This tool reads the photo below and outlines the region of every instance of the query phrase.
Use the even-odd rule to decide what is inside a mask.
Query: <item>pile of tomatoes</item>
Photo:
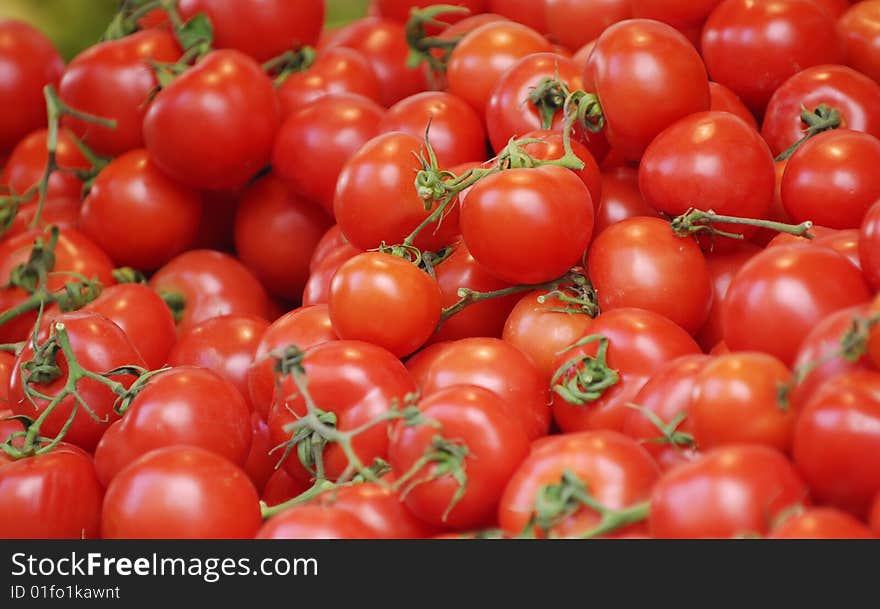
[[[323,0],[126,0],[102,40],[65,64],[45,36],[22,22],[0,21],[0,481],[0,537],[125,538],[704,537],[880,537],[880,40],[880,0],[603,0],[462,0],[431,8],[422,0],[375,0],[369,17],[327,32]]]

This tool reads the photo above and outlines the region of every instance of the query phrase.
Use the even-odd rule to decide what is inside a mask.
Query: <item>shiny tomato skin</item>
[[[880,288],[880,202],[876,202],[867,210],[860,227],[858,239],[858,254],[862,270],[866,279],[875,290]]]
[[[48,157],[47,146],[48,130],[39,129],[26,135],[15,145],[0,174],[0,183],[17,193],[22,194],[32,187],[37,185],[45,172]],[[76,145],[73,134],[69,130],[61,128],[58,132],[56,148],[56,164],[62,170],[87,170],[91,165]],[[83,182],[73,172],[56,170],[50,175],[47,191],[47,198],[75,197],[78,201],[81,197]],[[34,197],[24,205],[35,204],[38,198]]]
[[[243,468],[258,492],[262,494],[267,486],[270,479],[276,472],[285,470],[275,468],[280,458],[277,454],[269,452],[275,447],[270,441],[268,425],[257,411],[252,411],[250,415],[251,427],[252,432],[250,450],[244,463]],[[306,490],[305,485],[302,490]]]
[[[403,475],[411,470],[425,453],[430,450],[437,435],[467,448],[462,466],[466,479],[464,493],[456,503],[452,504],[460,483],[449,473],[404,487],[401,498],[409,510],[419,518],[433,526],[463,530],[492,524],[495,518],[497,506],[507,481],[529,452],[529,440],[522,426],[506,416],[505,407],[498,395],[482,387],[470,386],[455,386],[433,393],[420,401],[419,408],[423,416],[434,424],[413,426],[400,422],[393,428],[389,449],[389,462],[393,470]],[[415,476],[415,482],[432,472],[439,464],[429,463]]]
[[[275,136],[280,124],[280,104],[271,81],[253,59],[235,50],[217,50],[208,54],[194,67],[178,77],[156,96],[145,117],[143,127],[145,144],[157,165],[171,177],[194,188],[209,189],[240,188],[269,163]]]
[[[817,237],[813,240],[813,245],[830,248],[847,258],[857,268],[861,269],[861,262],[859,256],[859,237],[860,231],[856,228],[835,231],[831,234]]]
[[[9,382],[15,362],[16,356],[10,353],[3,352],[0,356],[0,410],[8,413],[7,406],[9,395]],[[16,422],[12,422],[10,429],[20,427],[20,423]],[[0,440],[5,440],[6,435],[0,430]],[[0,415],[0,419],[6,418]],[[7,424],[4,421],[1,425]]]
[[[795,468],[780,452],[765,446],[753,445],[730,445],[713,450],[697,461],[682,465],[666,473],[655,487],[651,498],[650,533],[653,538],[728,538],[741,536],[764,535],[770,530],[776,517],[786,510],[807,500],[808,490]]]
[[[710,14],[703,28],[701,43],[703,57],[712,79],[730,88],[755,112],[762,113],[774,91],[789,77],[805,68],[825,63],[838,63],[841,56],[841,49],[834,30],[834,20],[820,5],[810,0],[774,0],[763,2],[748,0],[724,0]]]
[[[193,245],[203,212],[203,202],[199,193],[170,179],[159,169],[146,150],[136,149],[116,158],[100,172],[83,204],[79,221],[80,230],[106,252],[117,266],[129,266],[145,272],[153,271]]]
[[[22,21],[6,19],[0,21],[0,62],[3,66],[3,77],[0,81],[0,104],[4,109],[0,121],[0,156],[5,156],[28,133],[46,125],[46,106],[43,90],[44,86],[51,84],[56,85],[64,69],[64,60],[47,37],[35,28]]]
[[[268,414],[275,385],[271,353],[293,346],[303,350],[325,342],[339,340],[332,326],[327,305],[316,305],[297,308],[285,314],[273,322],[265,331],[257,346],[254,356],[254,360],[247,373],[248,392],[252,407],[265,418]]]
[[[579,260],[589,243],[592,234],[594,213],[591,194],[579,177],[569,170],[554,166],[544,166],[531,169],[512,169],[488,176],[477,183],[468,193],[461,210],[461,229],[464,240],[477,262],[491,274],[513,284],[546,282],[561,276]]]
[[[758,125],[754,115],[734,92],[724,85],[710,81],[709,85],[710,93],[710,111],[717,112],[728,112],[737,116],[743,120],[751,127],[757,131]]]
[[[256,539],[370,539],[375,538],[374,530],[350,512],[341,509],[317,505],[296,505],[287,509],[265,522],[256,534]]]
[[[309,489],[309,485],[300,481],[292,479],[285,469],[281,468],[277,469],[269,468],[270,474],[261,493],[261,500],[271,507],[280,504],[297,496]]]
[[[311,254],[326,230],[330,227],[331,221],[325,211],[313,203],[295,194],[275,175],[269,174],[252,184],[244,193],[238,207],[235,222],[235,234],[236,250],[240,259],[253,273],[272,296],[291,301],[298,300],[307,280]]]
[[[523,138],[541,140],[523,145],[522,149],[535,159],[545,161],[562,159],[565,154],[563,135],[557,131],[541,130],[535,130],[524,134]],[[595,158],[589,148],[576,139],[571,139],[570,144],[572,152],[584,163],[584,168],[575,172],[582,180],[590,193],[594,209],[599,205],[602,193],[602,183],[601,174]]]
[[[584,483],[595,500],[609,509],[622,509],[647,499],[660,474],[658,467],[646,450],[633,440],[617,432],[601,430],[553,436],[539,443],[533,443],[531,452],[510,479],[501,500],[498,513],[499,524],[504,531],[512,535],[523,533],[534,513],[537,493],[545,485],[558,484],[566,471],[573,473]],[[593,510],[583,507],[547,532],[538,534],[557,537],[577,536],[590,530],[599,523],[599,515]],[[616,533],[618,535],[640,529],[642,525],[633,525]]]
[[[91,457],[79,448],[63,443],[49,452],[7,463],[0,462],[0,537],[8,539],[96,539],[99,533],[103,492]]]
[[[531,0],[487,0],[487,10],[492,13],[505,17],[522,24],[542,33],[546,32],[546,21],[544,11],[544,3]]]
[[[331,283],[333,278],[340,267],[348,260],[363,252],[345,242],[325,257],[321,262],[310,274],[302,293],[302,306],[308,306],[318,304],[326,304],[329,300]]]
[[[114,129],[90,123],[69,115],[63,117],[62,124],[76,134],[96,153],[115,156],[143,146],[142,124],[152,95],[158,86],[158,80],[148,62],[175,63],[182,56],[180,47],[172,32],[159,29],[147,29],[119,39],[102,42],[90,47],[75,57],[67,67],[59,85],[59,95],[63,102],[80,111],[117,122]]]
[[[860,518],[867,516],[872,501],[880,489],[880,468],[874,458],[880,444],[880,391],[880,375],[876,371],[852,370],[832,378],[819,388],[802,409],[795,426],[793,446],[794,460],[809,486],[814,498],[819,502],[845,510]]]
[[[837,23],[837,34],[843,46],[844,62],[860,72],[876,80],[880,79],[880,46],[877,41],[880,37],[880,3],[876,0],[868,0],[853,4],[839,19]]]
[[[463,100],[450,93],[439,91],[430,91],[416,94],[405,98],[389,108],[379,126],[379,133],[398,131],[408,133],[423,140],[429,125],[428,139],[437,157],[441,169],[447,169],[468,162],[482,162],[486,157],[486,135],[482,117]]]
[[[781,524],[774,527],[769,536],[772,539],[873,539],[874,535],[866,525],[845,512],[832,508],[811,508],[785,519]]]
[[[449,92],[465,100],[482,116],[486,109],[494,88],[504,72],[525,56],[535,53],[552,52],[552,45],[541,34],[522,24],[506,21],[497,21],[487,23],[466,34],[450,55],[446,75],[449,87]]]
[[[350,158],[342,170],[337,181],[334,202],[334,215],[343,233],[352,245],[363,250],[376,249],[383,241],[389,245],[399,244],[434,210],[426,210],[414,186],[415,173],[422,168],[416,156],[422,149],[422,140],[409,134],[393,132],[379,135],[368,142]],[[451,212],[439,225],[431,224],[420,232],[414,243],[417,248],[434,251],[452,242],[458,231],[457,206],[451,206]]]
[[[607,123],[605,129],[612,148],[619,150],[627,159],[638,160],[653,138],[673,122],[690,114],[709,109],[710,99],[706,69],[698,53],[686,38],[672,27],[655,21],[635,19],[618,23],[605,30],[598,40],[590,57],[584,76],[584,83],[592,83],[601,104]],[[646,112],[645,107],[650,107],[652,112]]]
[[[247,378],[249,369],[253,365],[256,351],[269,325],[265,319],[253,316],[234,316],[230,315],[205,320],[180,337],[168,356],[168,364],[172,366],[194,366],[210,370],[231,383],[235,387],[250,406]]]
[[[317,43],[325,19],[325,2],[318,0],[301,0],[294,2],[282,0],[180,0],[179,7],[181,17],[188,20],[199,13],[205,13],[212,23],[214,34],[214,47],[236,49],[249,55],[258,61],[263,62],[290,50]]]
[[[95,463],[99,478],[105,487],[128,465],[152,450],[175,445],[196,446],[220,455],[239,465],[245,464],[249,451],[252,437],[250,414],[246,403],[233,384],[212,371],[192,366],[178,366],[153,377],[131,402],[123,417],[106,430],[95,450]]]
[[[340,338],[366,341],[384,347],[399,357],[409,355],[425,343],[434,331],[440,319],[442,304],[442,295],[436,280],[406,259],[379,252],[365,252],[354,257],[343,264],[333,277],[328,304],[333,327]]]
[[[380,133],[380,123],[385,113],[384,109],[375,102],[359,95],[348,93],[330,93],[304,106],[288,115],[282,125],[274,144],[272,159],[273,171],[295,192],[307,199],[319,203],[327,212],[333,213],[333,200],[339,175],[346,162],[367,142]]]
[[[680,2],[676,0],[632,0],[633,17],[639,18],[654,19],[678,27],[693,25],[700,25],[721,0],[700,0],[685,2]]]
[[[705,257],[694,240],[675,236],[667,221],[657,218],[636,217],[624,220],[607,228],[597,236],[588,253],[588,271],[597,294],[600,311],[609,311],[620,308],[632,307],[649,310],[666,317],[693,334],[701,328],[709,313],[712,301],[712,287]]]
[[[585,3],[580,0],[543,0],[547,30],[552,37],[570,49],[576,49],[601,35],[609,26],[632,17],[631,1],[623,0],[593,0]]]
[[[597,236],[606,228],[625,219],[638,216],[658,216],[657,212],[644,201],[638,186],[638,171],[630,167],[623,166],[607,170],[601,173],[602,194],[597,207],[594,232]]]
[[[309,265],[309,273],[314,272],[324,259],[340,246],[348,242],[342,233],[338,224],[335,224],[329,228],[321,238],[315,248],[312,254]]]
[[[252,538],[261,525],[259,498],[251,482],[240,468],[219,455],[200,448],[188,446],[173,446],[149,452],[132,463],[118,474],[107,489],[101,519],[101,537],[107,539],[121,538],[156,539],[233,539]],[[174,490],[186,489],[186,502],[175,501]]]
[[[38,344],[43,344],[53,329],[62,323],[66,330],[75,356],[80,365],[88,371],[101,374],[122,366],[136,366],[145,367],[145,363],[124,333],[117,325],[98,313],[77,312],[60,315],[38,332]],[[65,441],[89,451],[93,450],[111,422],[119,418],[113,411],[116,396],[108,387],[95,380],[87,378],[77,384],[77,392],[101,421],[96,421],[80,406],[64,437]],[[19,355],[10,382],[9,406],[15,413],[35,418],[45,411],[50,401],[35,397],[33,404],[24,394],[25,373],[21,366],[34,357],[33,342],[29,341]],[[65,425],[74,407],[74,396],[68,395],[50,413],[41,426],[41,435],[48,438],[57,437]],[[62,352],[57,355],[57,364],[62,374],[49,383],[33,383],[32,388],[45,395],[54,396],[61,392],[67,380],[67,363]],[[131,375],[119,375],[112,378],[128,387],[136,378]]]
[[[182,296],[184,307],[181,317],[177,323],[178,332],[183,333],[204,320],[224,315],[253,315],[264,318],[269,318],[269,302],[264,288],[249,270],[236,259],[224,253],[208,250],[191,250],[172,259],[150,279],[149,285],[161,295],[174,294]]]
[[[870,299],[869,289],[859,270],[843,256],[828,248],[797,244],[792,244],[768,249],[756,255],[739,270],[731,282],[722,305],[722,324],[725,341],[733,351],[756,350],[777,356],[785,365],[791,365],[795,358],[798,347],[811,328],[826,316],[838,310],[866,302]]]
[[[877,497],[875,497],[869,519],[870,526],[871,526],[875,536],[880,537],[880,493],[878,493]]]

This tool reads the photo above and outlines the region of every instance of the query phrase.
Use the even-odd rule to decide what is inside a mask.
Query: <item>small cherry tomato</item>
[[[353,514],[342,509],[318,505],[296,505],[271,518],[260,528],[256,535],[256,539],[371,539],[376,537],[373,530]]]
[[[874,535],[866,525],[845,512],[832,508],[811,508],[784,519],[781,523],[776,525],[770,532],[769,538],[776,539],[873,539]]]

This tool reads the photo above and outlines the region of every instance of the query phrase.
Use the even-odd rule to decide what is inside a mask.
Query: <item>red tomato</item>
[[[491,13],[495,13],[527,26],[541,33],[546,32],[547,29],[546,24],[544,3],[531,0],[487,0],[487,8]]]
[[[314,272],[324,259],[340,246],[348,242],[347,241],[338,225],[336,223],[326,231],[319,241],[314,250],[309,265],[309,273]]]
[[[133,462],[115,477],[106,492],[101,519],[101,536],[105,538],[174,539],[222,538],[227,539],[252,538],[261,525],[259,498],[253,486],[241,469],[221,456],[200,448],[188,446],[173,446],[152,451]],[[169,501],[169,497],[177,496],[185,489],[186,501]]]
[[[465,35],[450,55],[446,74],[450,92],[466,101],[479,113],[483,115],[495,87],[502,75],[520,59],[534,53],[552,52],[552,45],[537,32],[524,25],[507,21],[495,21],[484,24]]]
[[[735,248],[729,250],[707,252],[706,258],[713,292],[711,309],[705,323],[695,337],[702,348],[707,352],[723,339],[722,316],[722,305],[729,286],[735,274],[756,254],[761,251],[759,247],[747,242],[735,244]]]
[[[78,312],[61,315],[39,331],[37,341],[41,346],[53,330],[62,324],[66,330],[76,359],[84,369],[94,373],[101,374],[122,366],[136,366],[145,367],[145,363],[121,329],[111,321],[99,314]],[[110,423],[119,417],[113,411],[116,396],[107,386],[90,378],[83,378],[77,384],[77,393],[101,421],[94,419],[78,404],[72,423],[64,435],[65,441],[89,451],[93,450]],[[21,366],[34,358],[33,341],[28,341],[19,355],[10,381],[9,406],[17,414],[35,418],[44,412],[50,401],[36,397],[32,403],[24,394],[24,384],[29,375]],[[68,394],[52,411],[43,422],[40,432],[43,437],[53,438],[59,435],[74,411],[75,397]],[[61,375],[48,382],[32,383],[32,388],[47,396],[55,396],[61,392],[68,379],[68,366],[63,354],[59,351],[56,362]],[[134,381],[133,375],[117,375],[112,379],[127,386]]]
[[[559,160],[565,155],[563,135],[561,133],[545,130],[536,130],[524,134],[523,139],[536,139],[541,141],[526,144],[522,146],[523,151],[538,160]],[[602,193],[602,181],[600,171],[595,159],[588,147],[573,138],[570,142],[572,152],[585,164],[584,168],[575,172],[582,180],[590,193],[594,209],[599,205]]]
[[[252,315],[268,319],[268,299],[262,286],[246,267],[229,255],[219,252],[207,250],[191,250],[174,258],[159,270],[150,280],[149,285],[165,298],[172,297],[182,300],[182,307],[176,319],[179,334],[183,334],[202,321],[224,315]]]
[[[791,365],[795,358],[798,347],[811,328],[828,315],[838,310],[866,302],[870,299],[869,289],[859,270],[844,257],[828,248],[797,244],[769,248],[757,254],[742,267],[732,279],[723,303],[721,312],[724,340],[733,351],[756,350],[776,356],[786,365]]]
[[[861,518],[867,516],[872,500],[880,490],[880,465],[873,457],[880,448],[880,374],[874,371],[853,370],[834,377],[820,387],[808,401],[799,415],[794,431],[793,446],[794,460],[804,477],[817,501],[846,510]]]
[[[859,229],[853,228],[854,229],[837,230],[832,233],[827,235],[819,236],[812,240],[813,245],[830,248],[844,256],[857,267],[861,269],[861,262],[859,256]]]
[[[320,48],[321,51],[340,46],[350,48],[360,52],[372,68],[379,82],[382,105],[388,107],[401,100],[425,89],[427,84],[424,71],[418,67],[411,68],[406,65],[409,52],[404,26],[392,20],[375,17],[367,17],[346,25],[330,35]]]
[[[294,309],[273,322],[262,336],[254,355],[254,362],[248,370],[247,377],[250,400],[254,408],[265,418],[268,414],[275,384],[273,369],[274,364],[271,357],[272,352],[280,351],[290,346],[295,346],[303,350],[325,342],[333,341],[338,339],[331,324],[328,305],[317,305]]]
[[[646,500],[659,476],[658,467],[649,454],[633,440],[615,432],[603,430],[550,437],[539,444],[534,442],[531,452],[510,479],[502,497],[498,513],[498,521],[503,530],[513,536],[526,531],[540,506],[536,504],[539,497],[550,487],[564,482],[563,476],[567,473],[573,474],[585,487],[590,496],[599,504],[610,510],[622,510]],[[535,531],[536,535],[558,537],[579,536],[595,528],[600,523],[600,514],[586,506],[573,504],[571,512],[560,513],[561,519],[546,531],[539,529]],[[642,525],[635,524],[614,533],[619,535],[640,530]]]
[[[681,2],[677,0],[632,0],[632,15],[638,18],[654,19],[680,28],[691,25],[701,25],[714,8],[722,0],[693,0],[686,2]]]
[[[258,61],[265,61],[292,49],[317,43],[325,18],[325,2],[321,0],[299,0],[295,3],[284,0],[179,0],[180,16],[187,20],[199,13],[205,13],[212,22],[215,48],[233,48],[248,54]]]
[[[593,0],[586,2],[579,0],[543,0],[547,29],[553,37],[569,48],[575,49],[598,37],[611,25],[630,18],[632,14],[631,2],[626,0]]]
[[[632,405],[639,406],[627,414],[621,431],[644,446],[664,471],[671,469],[679,464],[699,458],[698,448],[693,435],[693,419],[692,415],[696,380],[704,368],[712,361],[710,357],[702,354],[679,357],[663,365],[644,385],[634,397]],[[659,427],[647,413],[653,413],[667,429]]]
[[[0,462],[0,537],[8,539],[93,539],[98,537],[103,491],[90,456],[74,446],[61,444],[49,452],[7,463]]]
[[[416,9],[422,9],[433,5],[430,0],[376,0],[376,4],[381,15],[404,24],[409,20],[411,10]],[[453,6],[460,7],[467,10],[470,14],[476,14],[484,12],[484,0],[453,0],[447,4]],[[444,22],[455,22],[461,19],[461,14],[456,13],[442,14],[440,17]],[[464,15],[469,14],[465,11]]]
[[[329,301],[331,282],[339,268],[346,262],[362,252],[346,242],[339,246],[324,258],[321,262],[310,274],[303,291],[302,298],[303,306],[319,304],[325,304]]]
[[[320,344],[307,350],[303,364],[308,384],[308,390],[318,410],[336,415],[335,428],[342,432],[358,428],[391,410],[395,405],[402,408],[407,395],[415,391],[415,384],[403,364],[391,353],[380,347],[358,341],[339,340]],[[291,437],[290,425],[307,412],[306,404],[291,375],[279,379],[268,418],[271,439],[276,446],[289,441]],[[351,439],[353,449],[365,466],[370,466],[375,458],[387,459],[390,424],[376,424]],[[335,443],[328,443],[323,450],[323,460],[327,479],[334,480],[343,474],[349,462],[341,447]],[[314,466],[305,467],[294,450],[282,465],[297,480],[308,481],[314,476]]]
[[[597,293],[600,311],[608,311],[619,308],[634,307],[649,310],[664,316],[675,322],[690,333],[696,333],[706,321],[712,301],[711,279],[705,258],[694,240],[675,236],[667,221],[657,218],[637,217],[624,220],[607,228],[596,238],[589,251],[588,260],[589,275]]]
[[[626,166],[604,171],[601,175],[602,192],[596,213],[594,232],[597,236],[609,226],[626,219],[638,216],[658,216],[657,212],[645,202],[638,187],[638,171]]]
[[[693,207],[713,211],[718,214],[760,219],[766,216],[773,200],[775,181],[774,160],[767,145],[756,131],[739,118],[725,112],[695,113],[679,121],[662,132],[648,147],[639,166],[639,185],[646,202],[659,211],[674,217],[684,213]],[[755,230],[741,225],[720,225],[720,229],[748,236]]]
[[[250,416],[252,435],[250,449],[243,468],[259,493],[263,494],[275,472],[287,472],[282,469],[276,469],[280,456],[270,452],[274,447],[269,436],[268,425],[259,413],[254,410]],[[306,486],[302,485],[300,492],[306,490]],[[284,499],[300,494],[298,492]]]
[[[874,202],[866,213],[861,224],[858,239],[858,255],[864,275],[874,289],[880,289],[880,202]]]
[[[9,382],[16,359],[13,354],[5,352],[0,352],[0,411],[9,413],[0,417],[2,419],[6,416],[10,416],[11,412],[6,409],[9,396]],[[20,426],[20,422],[12,421],[8,429],[15,431]],[[6,439],[9,434],[5,431],[0,431],[0,442]],[[8,427],[0,427],[0,429],[6,430]],[[5,422],[0,422],[0,426],[5,425]]]
[[[832,508],[811,508],[785,519],[782,523],[774,527],[769,536],[773,539],[874,539],[872,531],[863,523],[846,513]]]
[[[338,178],[334,202],[334,215],[344,235],[354,246],[364,250],[376,248],[384,242],[389,245],[399,244],[434,210],[427,210],[414,185],[415,173],[422,168],[416,156],[422,149],[422,140],[409,134],[395,132],[380,135],[369,141],[348,160]],[[421,249],[436,250],[451,242],[458,231],[457,205],[447,208],[452,210],[441,222],[430,225],[420,232],[413,245]]]
[[[146,115],[143,126],[144,140],[156,164],[173,178],[192,187],[202,189],[240,188],[269,163],[273,143],[280,124],[280,104],[271,81],[254,60],[233,49],[210,52],[194,67],[178,77],[157,95]]]
[[[168,356],[168,363],[172,366],[196,366],[210,370],[231,383],[250,405],[247,378],[249,369],[253,364],[257,348],[269,325],[263,318],[251,316],[221,316],[204,321],[182,335]]]
[[[329,217],[321,208],[291,192],[279,178],[270,174],[251,185],[245,192],[238,207],[235,224],[235,238],[237,255],[273,296],[290,300],[295,300],[300,297],[308,277],[308,268],[312,253],[321,237],[331,224]]]
[[[502,398],[510,415],[521,422],[529,438],[534,439],[546,435],[550,426],[549,393],[546,381],[530,359],[516,348],[504,341],[492,338],[469,338],[438,345],[437,349],[419,369],[411,368],[412,375],[418,385],[422,395],[427,396],[446,388],[458,385],[473,385],[492,391]]]
[[[529,452],[529,440],[520,424],[506,416],[505,405],[497,394],[478,386],[455,386],[433,393],[420,401],[419,410],[430,423],[413,426],[401,421],[393,428],[389,450],[389,463],[401,478],[413,471],[411,482],[402,488],[401,497],[408,509],[420,519],[435,526],[462,530],[493,524],[498,504],[507,482]],[[429,458],[428,464],[418,465],[424,456]]]
[[[292,190],[310,200],[319,203],[329,212],[333,213],[333,200],[338,178],[345,164],[363,145],[380,132],[380,122],[385,112],[377,103],[362,96],[348,93],[326,94],[290,114],[283,123],[275,143],[272,157],[273,171],[285,181]]]
[[[730,88],[754,111],[761,113],[775,90],[788,78],[801,70],[815,65],[840,62],[841,50],[834,29],[834,21],[824,8],[810,0],[771,0],[760,2],[749,0],[724,0],[712,11],[703,29],[701,44],[703,57],[712,79]]]
[[[342,509],[316,505],[296,505],[269,519],[257,532],[256,539],[367,539],[376,538],[373,529],[349,512]]]
[[[234,224],[236,212],[241,193],[237,191],[221,191],[207,191],[202,193],[205,206],[210,212],[203,214],[194,245],[194,249],[212,249],[231,252],[234,248]]]
[[[0,182],[13,192],[21,195],[40,181],[46,169],[48,155],[47,146],[48,130],[40,129],[29,134],[16,145],[6,163],[0,176]],[[67,129],[59,129],[56,150],[56,163],[59,168],[50,175],[47,191],[47,199],[54,199],[64,197],[81,198],[83,182],[72,171],[90,169],[91,165],[76,145],[73,135]],[[35,205],[38,197],[34,196],[28,203]]]
[[[169,30],[149,29],[119,39],[102,42],[90,47],[74,58],[66,69],[59,85],[59,94],[62,101],[77,110],[117,122],[114,129],[90,123],[69,115],[63,117],[62,124],[72,131],[97,153],[115,156],[143,146],[142,124],[152,96],[159,84],[149,62],[174,63],[180,59],[181,50],[173,34]]]
[[[220,455],[239,465],[244,464],[249,453],[252,435],[250,414],[246,403],[233,384],[210,370],[188,366],[180,366],[166,371],[151,379],[132,401],[124,416],[106,430],[95,451],[95,463],[99,478],[105,487],[128,465],[143,455],[155,449],[176,445],[196,446]]]
[[[714,112],[728,112],[733,114],[744,120],[749,126],[756,130],[758,129],[757,121],[752,113],[735,93],[727,87],[715,82],[709,82],[710,98],[710,110]]]
[[[554,365],[559,377],[551,381],[554,393],[552,409],[555,422],[566,433],[591,429],[621,430],[629,410],[626,406],[658,367],[680,356],[700,353],[699,347],[685,331],[668,319],[650,311],[630,308],[623,308],[601,313],[586,330],[585,336],[601,336],[607,338],[607,367],[612,373],[592,370],[600,359],[598,350],[602,341],[594,341],[560,352]]]
[[[715,357],[699,372],[694,381],[693,400],[689,416],[695,440],[702,450],[709,450],[719,446],[737,444],[762,444],[785,452],[789,448],[795,412],[781,391],[791,384],[792,372],[775,357],[759,352],[736,352]]]
[[[800,120],[803,107],[811,111],[823,103],[840,112],[841,126],[856,131],[866,132],[880,137],[880,85],[870,78],[848,67],[836,65],[820,65],[802,70],[784,82],[773,95],[768,104],[761,130],[774,155],[778,155],[802,138],[806,125]]]
[[[874,501],[870,516],[870,521],[869,521],[875,535],[875,536],[880,537],[880,494],[878,494]]]
[[[78,195],[46,198],[38,225],[40,227],[57,226],[61,229],[68,229],[76,226],[80,213],[80,197]],[[9,228],[3,236],[7,238],[27,231],[37,211],[37,201],[33,200],[20,206],[18,211]]]
[[[880,37],[880,1],[874,0],[868,0],[853,4],[839,19],[837,23],[837,34],[843,46],[843,52],[845,63],[875,80],[880,79],[880,47],[878,47],[878,37]]]
[[[880,185],[873,170],[880,161],[880,140],[870,134],[841,129],[819,134],[801,146],[789,160],[784,173],[781,185],[782,202],[788,215],[796,222],[811,220],[817,224],[833,228],[858,228],[871,205],[880,197]],[[834,179],[827,179],[832,174]]]
[[[44,86],[57,83],[64,69],[64,61],[49,39],[35,28],[21,21],[5,19],[0,22],[0,63],[4,65],[3,75],[0,79],[0,105],[5,109],[0,118],[0,156],[5,156],[28,133],[46,125],[46,106],[43,91]]]
[[[111,257],[117,266],[130,266],[143,271],[153,271],[180,253],[191,247],[195,240],[203,210],[203,202],[199,193],[179,184],[162,173],[146,150],[137,149],[115,159],[101,171],[83,204],[78,227]]]
[[[492,275],[513,284],[546,282],[561,276],[579,260],[590,241],[593,227],[593,204],[589,190],[574,172],[555,166],[544,166],[530,169],[511,169],[485,177],[470,189],[461,211],[461,227],[464,240],[475,259]]]
[[[606,130],[609,142],[628,159],[638,160],[647,146],[663,129],[687,115],[709,109],[710,99],[706,70],[698,53],[684,36],[668,25],[648,20],[630,20],[610,26],[599,38],[590,57],[584,77],[585,84],[592,83],[601,104],[606,121]]]
[[[699,460],[679,466],[665,474],[655,486],[651,499],[651,512],[649,520],[651,536],[658,538],[726,538],[767,534],[778,516],[794,505],[802,504],[807,498],[807,488],[790,462],[780,453],[766,446],[750,445],[733,445],[715,449]]]
[[[308,490],[309,485],[293,479],[284,468],[278,469],[270,469],[271,475],[265,483],[265,487],[260,498],[269,506],[276,506],[297,496]]]

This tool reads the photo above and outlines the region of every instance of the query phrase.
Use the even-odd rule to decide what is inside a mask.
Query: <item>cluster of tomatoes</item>
[[[22,22],[0,22],[0,280],[0,537],[383,538],[474,536],[525,537],[871,537],[880,533],[880,239],[880,1],[812,0],[468,0],[428,8],[423,0],[376,0],[371,15],[334,31],[323,31],[323,0],[126,0],[102,40],[65,65],[45,37]]]

